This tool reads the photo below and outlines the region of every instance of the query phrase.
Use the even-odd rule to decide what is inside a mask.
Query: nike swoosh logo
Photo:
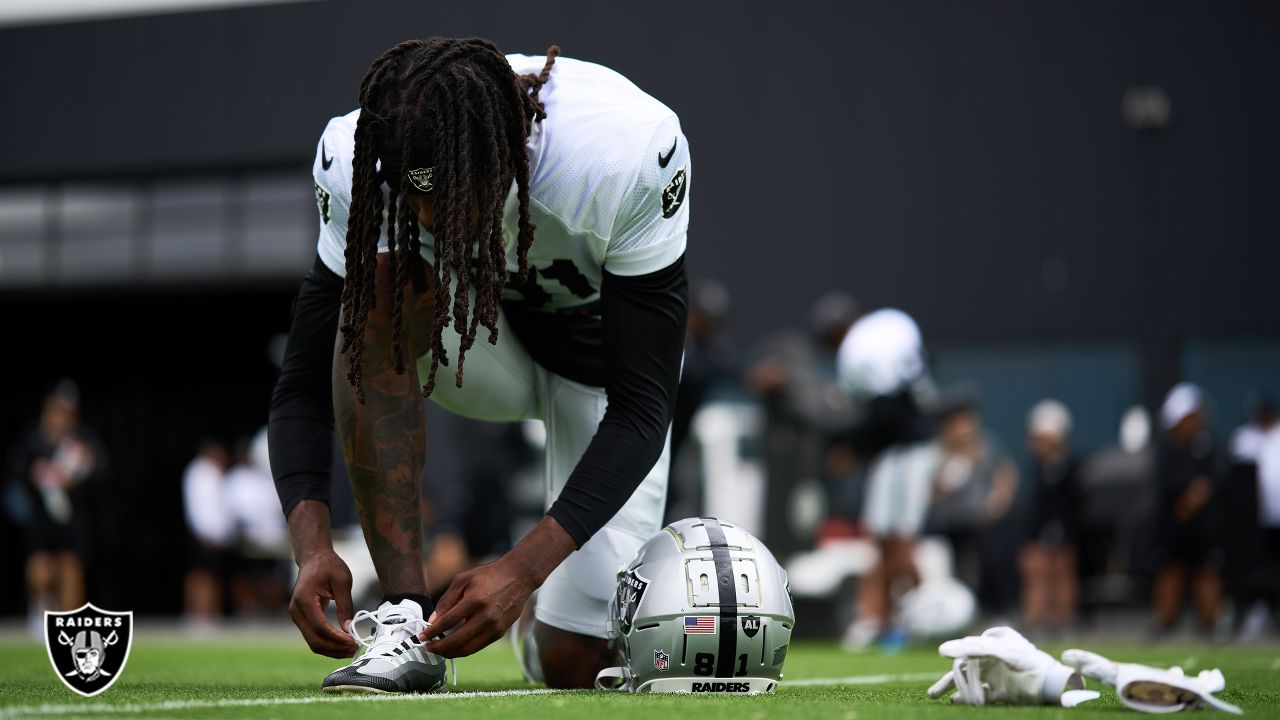
[[[323,141],[322,143],[322,169],[326,171],[329,169],[334,159],[330,157],[326,157],[326,151]]]
[[[678,142],[678,137],[673,143],[673,145],[669,152],[664,156],[659,153],[658,160],[659,166],[663,168],[667,167],[676,149]]]

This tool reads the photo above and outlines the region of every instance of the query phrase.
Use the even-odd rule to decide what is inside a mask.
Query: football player
[[[360,86],[360,109],[330,121],[319,142],[313,168],[321,220],[317,259],[299,292],[284,365],[273,395],[270,425],[272,465],[300,567],[290,613],[313,652],[348,657],[363,644],[364,655],[324,680],[332,692],[399,692],[433,690],[444,682],[442,659],[470,655],[502,636],[538,587],[533,634],[543,676],[552,688],[588,687],[614,657],[604,638],[615,573],[660,526],[668,473],[668,431],[681,362],[687,307],[684,255],[689,211],[690,153],[676,114],[622,76],[600,65],[564,58],[553,45],[545,57],[505,56],[483,39],[436,38],[399,43],[374,61]],[[505,556],[457,576],[434,609],[424,593],[420,487],[427,437],[422,402],[425,396],[456,413],[486,421],[544,420],[547,516]],[[353,612],[348,569],[332,550],[326,492],[334,412],[347,470],[385,602],[375,611]],[[323,611],[332,599],[345,634],[326,622]],[[362,637],[352,618],[373,621],[372,633]],[[441,365],[450,376],[437,384]]]

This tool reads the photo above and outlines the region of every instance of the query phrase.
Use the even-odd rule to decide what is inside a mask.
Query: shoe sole
[[[379,689],[366,686],[352,685],[338,685],[322,687],[322,691],[330,694],[351,695],[359,695],[363,694],[372,695],[394,695],[425,694],[437,692],[443,685],[427,690],[389,691]]]
[[[328,693],[346,695],[354,695],[367,694],[371,695],[378,694],[403,694],[403,693],[387,691],[371,687],[354,685],[335,685],[323,687],[322,691]]]

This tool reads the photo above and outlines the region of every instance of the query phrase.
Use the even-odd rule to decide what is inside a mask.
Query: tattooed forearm
[[[387,297],[381,293],[367,325],[363,386],[366,401],[361,405],[346,375],[347,360],[335,352],[333,391],[336,419],[350,482],[369,551],[377,571],[383,593],[426,593],[422,545],[421,480],[426,456],[426,429],[414,348],[421,347],[411,330],[405,339],[406,373],[397,375],[392,355],[389,323],[382,322],[380,310],[390,306]],[[429,294],[405,299],[407,321],[420,311],[429,311]]]

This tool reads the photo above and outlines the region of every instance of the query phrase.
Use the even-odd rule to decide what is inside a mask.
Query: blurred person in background
[[[777,556],[784,558],[792,552],[808,545],[809,539],[788,525],[791,494],[804,483],[819,482],[847,471],[849,462],[831,462],[830,453],[835,442],[850,431],[856,415],[849,395],[841,389],[837,372],[837,351],[844,336],[858,315],[858,303],[847,293],[833,291],[821,295],[810,308],[808,330],[790,329],[763,340],[760,359],[748,367],[745,378],[747,388],[762,399],[765,416],[764,453],[767,484],[765,506],[776,510],[766,513],[764,540]]]
[[[945,537],[952,545],[958,578],[977,593],[985,610],[998,613],[1007,610],[1008,593],[1003,584],[1017,584],[1016,544],[1008,541],[998,523],[1006,517],[1017,492],[1018,474],[1016,466],[999,441],[983,427],[979,409],[980,397],[976,388],[961,386],[944,393],[937,403],[938,428],[937,435],[941,455],[931,488],[931,500],[925,522],[925,533]]]
[[[857,417],[850,436],[850,447],[860,464],[869,465],[883,450],[894,445],[918,441],[928,436],[928,428],[921,414],[921,407],[935,401],[937,393],[928,372],[922,335],[912,316],[898,309],[884,308],[859,317],[839,342],[837,363],[839,382],[853,400]]]
[[[201,441],[196,457],[189,462],[184,471],[182,485],[185,515],[192,542],[192,557],[184,581],[184,620],[192,630],[201,631],[212,628],[221,616],[228,557],[235,534],[235,525],[228,506],[225,477],[230,465],[230,456],[223,444],[211,439]]]
[[[978,397],[975,389],[960,387],[944,393],[928,409],[937,419],[937,435],[929,441],[889,446],[871,463],[862,515],[863,526],[875,537],[879,557],[872,569],[859,580],[855,618],[844,634],[843,645],[848,650],[860,649],[879,639],[891,647],[898,642],[903,628],[892,627],[897,600],[922,580],[914,561],[916,542],[921,534],[941,535],[951,542],[958,577],[970,588],[978,588],[982,573],[981,530],[1007,512],[1017,485],[1017,471],[998,445],[983,432],[977,409]]]
[[[525,441],[519,425],[471,421],[438,408],[431,408],[428,415],[437,449],[432,455],[425,475],[424,500],[430,514],[430,549],[425,560],[428,595],[441,594],[457,574],[500,556],[510,548],[514,512],[510,484],[517,469],[531,460],[532,452]]]
[[[251,439],[242,439],[237,443],[236,462],[226,475],[226,502],[234,525],[236,537],[236,556],[232,582],[232,599],[236,614],[242,617],[266,615],[285,607],[285,589],[282,576],[282,562],[290,556],[288,533],[280,503],[271,474],[265,426]]]
[[[1268,588],[1271,599],[1270,609],[1273,619],[1280,610],[1280,424],[1273,421],[1263,439],[1258,457],[1258,482],[1257,486],[1258,504],[1258,517],[1261,533],[1264,574],[1269,580]]]
[[[861,515],[863,528],[874,537],[878,554],[877,561],[868,572],[859,578],[854,619],[845,632],[841,645],[847,650],[859,650],[887,635],[897,599],[921,581],[913,554],[928,510],[935,477],[942,462],[943,448],[937,440],[887,448],[872,464],[867,475],[866,492]]]
[[[736,348],[723,331],[730,311],[731,299],[728,289],[714,279],[700,282],[692,291],[686,332],[685,353],[680,382],[675,400],[671,432],[672,475],[668,488],[665,517],[672,521],[696,515],[702,512],[700,474],[689,469],[698,465],[682,460],[682,451],[690,434],[693,418],[701,407],[722,387],[737,382],[738,373]]]
[[[1164,431],[1156,461],[1156,530],[1158,542],[1158,570],[1153,591],[1155,631],[1162,634],[1172,630],[1183,608],[1184,596],[1188,583],[1201,632],[1212,633],[1216,626],[1222,589],[1219,572],[1222,564],[1222,551],[1217,512],[1215,450],[1206,422],[1204,392],[1192,383],[1180,383],[1170,390],[1161,408],[1161,421]]]
[[[1280,568],[1276,561],[1276,528],[1280,527],[1280,497],[1274,497],[1278,490],[1275,464],[1280,457],[1269,457],[1280,443],[1280,417],[1273,399],[1261,392],[1254,392],[1246,399],[1245,408],[1249,420],[1232,434],[1229,452],[1229,462],[1221,488],[1221,510],[1223,517],[1230,518],[1230,532],[1223,533],[1224,553],[1223,579],[1225,588],[1232,598],[1234,631],[1241,640],[1257,640],[1265,633],[1280,598]]]
[[[43,631],[43,611],[48,610],[74,610],[85,602],[85,557],[88,550],[89,508],[86,496],[91,485],[102,481],[106,471],[106,453],[94,433],[80,423],[80,392],[71,380],[62,380],[45,396],[38,421],[9,449],[5,465],[6,484],[17,489],[14,495],[21,507],[18,515],[25,530],[27,557],[25,571],[32,627]]]
[[[1154,501],[1155,458],[1151,417],[1143,406],[1133,405],[1121,414],[1117,442],[1088,455],[1081,467],[1081,505],[1079,516],[1081,525],[1076,547],[1080,592],[1079,613],[1085,621],[1092,620],[1095,611],[1107,605],[1144,604],[1148,599],[1148,589],[1141,586],[1141,576],[1149,555],[1146,551],[1152,544],[1150,520]]]
[[[729,312],[731,300],[728,290],[719,282],[710,280],[700,283],[691,293],[688,321],[686,330],[685,353],[681,378],[674,408],[672,426],[672,457],[676,457],[688,436],[692,419],[716,384],[732,378],[735,368],[735,348],[723,331]]]
[[[1026,514],[1029,524],[1029,540],[1021,549],[1019,559],[1023,582],[1022,591],[1024,622],[1028,630],[1034,632],[1065,630],[1075,618],[1078,590],[1076,545],[1079,533],[1081,500],[1080,463],[1070,449],[1072,418],[1067,406],[1057,400],[1045,399],[1033,406],[1028,416],[1027,438],[1031,456],[1031,495]]]

